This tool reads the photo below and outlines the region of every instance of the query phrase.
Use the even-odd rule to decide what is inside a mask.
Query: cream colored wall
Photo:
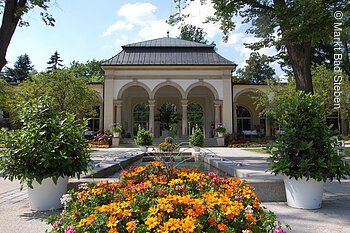
[[[203,86],[213,94],[212,100],[221,103],[220,112],[220,120],[230,132],[232,127],[232,103],[231,80],[231,71],[233,67],[223,66],[210,66],[206,67],[200,66],[138,66],[112,67],[108,66],[103,68],[105,72],[106,96],[104,115],[105,128],[107,129],[112,125],[116,118],[116,109],[111,106],[111,102],[122,99],[122,94],[128,87],[135,86],[139,86],[146,90],[150,99],[154,99],[157,91],[160,86],[165,85],[175,86],[179,90],[181,97],[176,99],[176,104],[180,112],[182,106],[181,99],[191,99],[187,96],[193,88],[199,86]],[[206,117],[204,121],[206,134],[209,136],[210,121],[214,121],[214,102],[209,103],[204,97],[200,101],[206,111],[205,113]],[[122,113],[123,122],[132,117],[127,108],[133,104],[129,102],[123,102]],[[156,101],[155,111],[160,107],[159,103],[167,100]],[[132,126],[128,122],[128,127],[130,131]],[[181,124],[178,128],[181,130]],[[155,128],[158,126],[155,123]]]

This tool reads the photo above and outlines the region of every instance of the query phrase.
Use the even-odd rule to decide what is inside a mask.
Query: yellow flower
[[[106,223],[107,227],[111,228],[116,227],[119,221],[118,219],[117,221],[117,218],[113,216],[110,216],[108,221]]]
[[[148,229],[152,229],[158,225],[159,223],[159,221],[157,217],[149,217],[151,218],[147,218],[147,221],[146,219],[145,223],[148,227]]]
[[[108,233],[119,233],[117,229],[113,228],[111,228]]]
[[[195,218],[188,216],[184,219],[183,218],[182,224],[182,228],[184,231],[185,232],[190,232],[188,233],[194,232],[194,231],[196,228],[195,224],[196,220]]]
[[[85,226],[88,221],[87,219],[81,219],[78,224],[77,227],[79,228]]]

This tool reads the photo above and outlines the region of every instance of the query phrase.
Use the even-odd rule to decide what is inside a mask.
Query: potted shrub
[[[195,152],[199,152],[200,151],[200,147],[203,147],[204,143],[204,138],[202,130],[199,128],[197,128],[194,133],[190,136],[189,140],[190,146],[191,144],[194,148]]]
[[[113,137],[116,137],[114,138],[120,137],[120,133],[122,132],[122,128],[119,126],[114,126],[112,129]]]
[[[224,137],[224,135],[226,132],[226,128],[225,128],[221,126],[220,126],[216,128],[217,136],[220,137]]]
[[[38,99],[34,99],[24,104],[20,107],[19,118],[22,127],[14,132],[1,131],[2,135],[5,139],[5,148],[0,151],[0,172],[4,178],[12,180],[16,179],[20,180],[21,185],[27,185],[31,208],[35,210],[45,210],[62,207],[60,202],[60,198],[67,190],[68,177],[78,176],[88,171],[91,162],[86,141],[83,136],[83,132],[88,121],[78,122],[73,114],[62,112],[57,112],[54,107],[52,98],[46,97],[41,97]]]
[[[273,112],[277,121],[284,133],[277,136],[277,146],[272,152],[270,168],[273,173],[283,175],[286,189],[287,202],[289,206],[307,209],[316,209],[321,207],[323,190],[323,185],[326,180],[341,179],[350,174],[350,167],[337,152],[335,147],[334,134],[325,121],[327,114],[326,108],[323,99],[318,95],[306,94],[300,91],[295,93],[287,95],[273,108]]]
[[[142,148],[140,149],[145,152],[147,151],[147,147],[152,145],[153,144],[154,134],[144,129],[142,129],[138,131],[135,141],[138,146]]]

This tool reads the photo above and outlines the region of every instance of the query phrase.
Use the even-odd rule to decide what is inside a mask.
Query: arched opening
[[[170,85],[165,85],[155,89],[157,90],[154,95],[156,113],[155,114],[155,128],[154,132],[156,137],[161,137],[159,136],[166,137],[170,132],[171,136],[181,136],[181,121],[182,117],[180,115],[181,111],[180,109],[182,97],[181,90],[180,90],[174,86]],[[165,115],[173,113],[172,114],[173,119],[177,115],[177,121],[169,122],[169,118],[163,117],[163,113],[161,113],[163,110],[167,112]]]
[[[252,121],[251,119],[251,115],[248,109],[242,106],[237,106],[237,122],[238,132],[241,132],[245,130],[251,130],[251,125]]]
[[[188,106],[187,112],[188,126],[188,130],[187,135],[189,135],[193,134],[193,133],[197,126],[198,127],[203,129],[203,107],[198,103],[190,103]]]
[[[139,103],[134,106],[133,113],[133,135],[136,135],[138,130],[143,129],[149,130],[149,106],[145,103]]]
[[[91,116],[87,116],[88,120],[89,119],[87,127],[90,131],[97,132],[100,128],[100,106],[96,106],[94,107],[95,113],[95,114]]]
[[[189,89],[187,96],[188,103],[187,112],[188,119],[187,120],[187,135],[191,135],[193,130],[196,124],[202,128],[205,138],[209,138],[214,136],[213,130],[211,126],[215,121],[215,115],[214,102],[216,99],[215,95],[211,89],[206,86],[197,84],[199,86],[194,86]],[[220,112],[218,122],[222,122],[222,117]]]

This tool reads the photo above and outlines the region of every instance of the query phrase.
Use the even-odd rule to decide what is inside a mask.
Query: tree
[[[58,112],[63,111],[75,114],[80,119],[87,115],[91,116],[96,115],[95,106],[99,105],[98,98],[97,99],[98,92],[92,89],[81,79],[75,78],[72,72],[66,69],[57,69],[49,73],[43,72],[35,76],[30,80],[27,80],[22,83],[8,96],[6,109],[12,114],[15,123],[17,121],[18,103],[31,99],[37,98],[41,96],[49,96],[53,98],[55,107]]]
[[[187,25],[182,25],[180,28],[180,35],[179,37],[180,39],[192,41],[205,44],[209,44],[209,41],[204,37],[208,34],[205,32],[204,32],[203,28],[197,27],[193,25],[185,24]],[[211,45],[216,46],[214,42],[212,42]]]
[[[22,16],[27,13],[35,7],[39,7],[42,11],[40,14],[43,20],[47,25],[54,26],[55,21],[52,16],[53,15],[48,14],[47,9],[49,8],[49,4],[50,0],[0,0],[0,13],[2,13],[2,21],[0,29],[0,72],[7,63],[6,58],[7,49],[9,45],[17,26],[29,26],[28,22],[23,20]]]
[[[243,23],[251,23],[251,27],[246,31],[262,39],[258,42],[247,45],[254,50],[264,47],[276,46],[281,51],[286,51],[292,67],[296,83],[296,89],[308,92],[313,92],[311,73],[312,48],[319,43],[333,36],[334,23],[337,22],[332,12],[349,12],[350,5],[348,0],[329,0],[331,1],[317,0],[304,1],[296,0],[292,1],[282,0],[273,0],[269,1],[263,0],[223,0],[221,1],[211,0],[215,11],[214,15],[209,20],[220,24],[220,28],[224,34],[224,40],[227,40],[229,35],[235,28],[234,16],[238,15],[243,17]],[[170,23],[176,23],[185,17],[178,12],[169,19]],[[189,0],[184,0],[181,7],[183,8],[188,5]],[[344,25],[349,23],[349,18],[344,17]],[[182,2],[179,0],[173,0],[177,3]]]
[[[104,80],[104,72],[101,67],[101,61],[98,61],[94,59],[92,61],[88,61],[84,64],[85,63],[80,63],[76,61],[73,61],[70,65],[70,69],[73,73],[75,77],[83,79],[86,83],[97,82],[103,82]]]
[[[62,67],[64,66],[60,63],[64,60],[60,59],[60,55],[59,54],[56,50],[55,53],[50,57],[49,62],[46,63],[49,65],[51,65],[47,67],[47,71],[49,72],[53,72],[52,71],[57,69],[61,67]]]
[[[273,81],[275,80],[274,76],[275,72],[273,68],[269,65],[272,61],[271,57],[270,59],[267,55],[261,55],[257,52],[252,52],[248,60],[246,60],[247,65],[243,68],[237,69],[236,73],[237,75],[232,77],[235,82],[240,82],[258,84],[262,84],[267,82],[268,80]]]
[[[33,66],[29,57],[27,54],[23,54],[25,55],[20,55],[17,59],[17,60],[14,64],[14,68],[12,68],[6,67],[4,73],[5,78],[7,82],[21,82],[29,78],[31,72],[34,71]]]

